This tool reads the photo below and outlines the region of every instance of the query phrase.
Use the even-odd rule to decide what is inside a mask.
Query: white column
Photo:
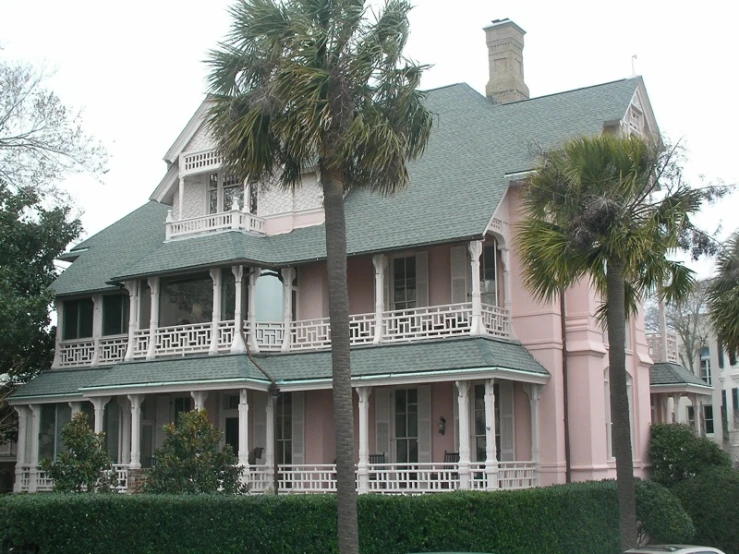
[[[93,357],[91,363],[92,366],[98,365],[99,359],[99,345],[102,334],[103,302],[101,294],[92,295],[93,309],[93,326],[92,330],[93,334],[92,336],[94,345],[93,346]]]
[[[71,417],[73,418],[82,411],[81,402],[77,401],[75,402],[70,402],[68,403],[70,407],[71,411]]]
[[[529,397],[530,405],[531,433],[531,460],[535,467],[535,472],[536,486],[539,482],[540,466],[540,444],[539,421],[539,406],[538,402],[540,398],[542,386],[534,384],[525,384],[524,389]]]
[[[679,423],[679,402],[681,395],[679,394],[675,394],[671,396],[673,401],[672,410],[672,423]]]
[[[467,381],[456,381],[456,385],[458,392],[459,445],[459,465],[460,489],[471,489],[470,479],[471,475],[470,468],[470,448],[469,395],[470,383]]]
[[[496,425],[495,420],[495,414],[494,379],[489,379],[485,381],[485,392],[484,396],[485,410],[486,440],[486,457],[485,470],[487,486],[485,487],[489,490],[498,489],[498,466],[495,429]]]
[[[251,352],[255,353],[259,352],[259,348],[256,335],[255,294],[256,282],[260,275],[261,271],[259,267],[251,267],[249,273],[249,283],[248,306],[248,315],[247,317],[249,325],[248,346]]]
[[[355,389],[358,396],[359,420],[359,456],[357,472],[358,480],[358,491],[360,494],[368,492],[369,486],[369,473],[368,469],[369,451],[369,401],[372,390],[371,387],[359,387]]]
[[[104,414],[105,406],[110,400],[110,396],[103,396],[99,397],[90,398],[94,408],[94,432],[99,433],[103,432]]]
[[[276,454],[274,450],[275,434],[274,407],[276,400],[272,395],[267,393],[266,411],[265,466],[266,471],[269,476],[274,476],[274,464]],[[269,482],[272,483],[272,478],[270,477]]]
[[[55,301],[55,305],[57,316],[57,323],[55,333],[55,355],[52,364],[52,368],[56,368],[60,366],[61,345],[63,333],[64,311],[64,304],[62,300],[56,299]]]
[[[201,411],[205,409],[205,401],[208,395],[208,391],[192,391],[191,396],[194,401],[194,410]]]
[[[666,316],[664,302],[660,299],[658,302],[658,312],[660,335],[659,353],[661,359],[654,361],[666,362],[668,361],[667,350],[667,337]],[[693,368],[688,368],[692,371]]]
[[[129,469],[141,469],[140,452],[141,412],[144,395],[127,395],[131,406],[131,443],[130,460]]]
[[[30,467],[30,471],[29,492],[36,492],[38,487],[39,443],[40,425],[41,415],[41,405],[37,404],[30,405],[31,427],[31,434],[30,438],[31,442],[30,457],[29,463]]]
[[[283,325],[284,327],[281,351],[286,352],[290,351],[292,315],[292,284],[295,277],[295,269],[291,267],[286,267],[281,270],[283,285]]]
[[[222,290],[221,283],[222,279],[221,278],[222,273],[220,268],[210,269],[210,276],[212,280],[213,288],[213,305],[212,314],[211,337],[209,352],[210,356],[218,353],[219,332],[219,324],[221,320],[221,294]]]
[[[242,311],[243,301],[243,266],[239,265],[231,268],[235,279],[235,297],[234,324],[235,326],[233,340],[230,349],[231,353],[242,353],[246,352],[246,346],[243,334],[243,315]]]
[[[383,316],[385,301],[384,297],[385,293],[385,277],[388,261],[387,256],[383,254],[374,255],[372,259],[375,271],[375,330],[373,343],[377,344],[382,342],[383,338]]]
[[[249,423],[248,418],[248,408],[247,389],[241,389],[238,409],[239,425],[239,433],[238,438],[239,442],[238,449],[238,461],[239,465],[246,467],[248,466],[248,456],[249,452],[248,445],[248,427]]]
[[[132,280],[124,282],[124,288],[128,291],[129,297],[129,312],[128,341],[125,356],[126,361],[134,360],[135,332],[139,329],[140,307],[140,281],[136,280]]]
[[[118,403],[121,408],[121,422],[120,426],[121,432],[121,445],[119,457],[119,463],[124,464],[129,464],[131,460],[131,414],[130,403],[126,397],[118,397]]]
[[[506,247],[501,249],[501,260],[503,268],[504,296],[504,308],[506,312],[508,332],[510,339],[515,339],[515,335],[512,323],[512,289],[510,271],[510,250]]]
[[[184,199],[184,177],[179,177],[178,200],[178,219],[180,220],[184,219],[183,215]]]
[[[160,281],[159,277],[148,278],[148,283],[151,290],[151,299],[149,339],[148,351],[146,359],[154,359],[156,355],[156,334],[159,323],[159,305]]]
[[[482,253],[482,241],[471,241],[468,246],[471,262],[472,291],[471,295],[472,307],[472,318],[471,322],[470,335],[480,335],[484,334],[484,329],[482,321],[481,287],[480,278],[480,257]]]
[[[13,491],[17,493],[22,491],[22,482],[23,466],[28,462],[25,458],[26,448],[26,439],[28,431],[28,419],[30,411],[27,406],[13,406],[18,415],[18,427],[17,454],[15,470],[15,481]]]
[[[694,429],[698,436],[703,436],[703,427],[702,423],[703,409],[703,403],[701,398],[697,394],[693,394],[691,397],[691,401],[694,407],[694,416],[695,414]],[[714,426],[717,427],[717,423],[715,421]],[[719,410],[719,417],[721,417],[720,412],[720,407]]]

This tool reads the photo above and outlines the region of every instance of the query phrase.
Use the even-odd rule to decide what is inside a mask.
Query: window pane
[[[404,439],[396,441],[397,459],[397,463],[408,463],[408,441]]]
[[[210,190],[209,193],[209,213],[212,214],[217,213],[218,209],[217,202],[218,199],[217,190]]]
[[[161,327],[186,324],[207,322],[212,320],[213,298],[213,288],[211,279],[207,277],[194,277],[194,278],[174,280],[163,280],[161,285],[162,291],[160,301],[160,314],[159,323]]]
[[[39,460],[46,458],[53,459],[55,450],[54,446],[56,435],[56,406],[53,404],[43,404],[41,408],[41,413],[39,435]]]
[[[127,295],[103,296],[103,335],[112,335],[123,334],[127,332],[128,316],[128,299]]]
[[[395,422],[395,433],[396,437],[402,438],[406,437],[406,426],[405,415],[401,413],[396,413]]]
[[[79,300],[79,332],[78,337],[83,338],[92,337],[93,321],[93,315],[94,307],[91,299]]]
[[[258,188],[256,184],[252,184],[249,188],[250,197],[249,200],[249,212],[255,215],[257,214],[258,204]]]
[[[396,413],[405,413],[406,407],[406,391],[402,389],[396,391],[395,396],[395,401]]]
[[[63,323],[62,328],[63,336],[63,340],[68,340],[77,338],[78,316],[78,301],[66,301],[63,305]]]
[[[414,413],[407,415],[408,435],[410,437],[418,437],[418,415]]]
[[[223,192],[223,210],[226,211],[230,210],[236,207],[243,208],[243,187],[239,185],[224,187]]]
[[[233,320],[235,316],[235,279],[231,269],[224,269],[222,273],[222,320]]]
[[[226,418],[225,423],[225,443],[231,447],[234,453],[234,454],[238,454],[238,418]]]
[[[418,443],[417,439],[409,439],[408,444],[409,442],[408,463],[418,463]]]

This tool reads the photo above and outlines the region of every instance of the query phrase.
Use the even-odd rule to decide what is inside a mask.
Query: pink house
[[[553,148],[572,137],[605,133],[653,133],[658,131],[641,77],[530,99],[523,77],[523,29],[506,19],[485,27],[491,65],[486,99],[464,83],[428,91],[427,105],[438,117],[425,157],[410,167],[411,185],[390,199],[354,190],[346,198],[357,474],[358,491],[384,493],[523,488],[565,481],[562,345],[559,305],[536,302],[523,286],[514,233],[520,218],[520,194],[539,148]],[[334,490],[334,450],[324,229],[320,176],[309,170],[295,192],[239,183],[226,173],[204,122],[207,101],[192,117],[165,156],[167,170],[148,203],[72,249],[62,259],[72,262],[55,283],[58,330],[54,367],[18,390],[11,399],[20,419],[15,491],[47,490],[52,484],[38,468],[39,460],[59,453],[61,427],[78,411],[87,411],[96,430],[103,431],[123,490],[135,473],[155,463],[154,452],[163,440],[162,427],[186,410],[204,408],[237,454],[253,493],[268,489],[277,456],[281,491],[328,492]],[[595,315],[600,299],[583,283],[568,291],[566,322],[572,474],[577,481],[615,476],[610,442],[606,343]],[[645,475],[650,405],[650,357],[641,316],[628,328],[627,357],[636,474]],[[269,378],[248,359],[247,347],[280,389],[278,398],[268,394]]]

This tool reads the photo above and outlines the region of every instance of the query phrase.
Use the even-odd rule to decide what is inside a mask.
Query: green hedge
[[[673,490],[692,519],[696,527],[695,543],[710,545],[721,549],[728,554],[739,554],[739,471],[732,469],[715,469],[702,473],[694,478],[676,485]]]
[[[0,544],[4,553],[9,548],[37,548],[40,553],[66,554],[105,553],[193,553],[325,554],[336,552],[336,499],[331,495],[240,497],[221,496],[101,495],[36,494],[0,497]],[[359,500],[361,554],[398,554],[452,550],[522,554],[615,554],[619,552],[618,517],[615,482],[610,481],[491,493],[451,493],[422,496],[393,496],[363,495]],[[692,538],[692,524],[675,499],[657,484],[638,483],[639,516],[649,534],[660,541],[686,542]]]

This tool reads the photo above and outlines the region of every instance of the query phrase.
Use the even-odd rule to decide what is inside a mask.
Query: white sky
[[[561,0],[552,2],[525,0],[416,0],[411,17],[411,38],[405,53],[418,61],[434,65],[423,78],[423,89],[465,81],[482,93],[487,79],[487,52],[482,27],[493,19],[509,17],[527,31],[524,54],[525,80],[534,97],[631,76],[632,54],[637,54],[636,69],[643,77],[662,132],[673,140],[681,138],[690,150],[689,174],[696,183],[700,174],[712,181],[738,182],[737,145],[733,137],[739,126],[739,111],[736,100],[739,39],[735,24],[737,8],[727,1],[707,0],[699,4],[654,0],[607,2]],[[42,64],[56,72],[48,84],[67,104],[84,109],[86,129],[103,141],[112,156],[109,171],[102,185],[87,176],[71,177],[64,185],[84,211],[82,220],[88,237],[144,203],[166,171],[162,157],[200,103],[206,87],[205,55],[228,30],[227,0],[193,1],[158,0],[117,2],[94,0],[0,0],[0,57]],[[738,227],[739,196],[735,196],[710,209],[701,219],[710,228],[723,221],[724,234]],[[703,277],[710,273],[710,263],[696,266]]]

